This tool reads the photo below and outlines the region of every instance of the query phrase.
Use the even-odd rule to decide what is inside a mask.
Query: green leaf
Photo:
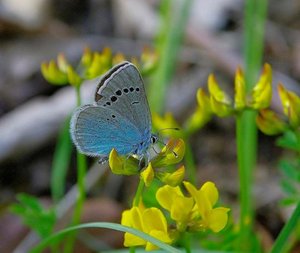
[[[291,130],[287,130],[289,131],[284,132],[283,136],[279,137],[276,142],[277,145],[284,148],[293,150],[299,152],[300,152],[300,139],[299,134]]]
[[[64,229],[54,234],[53,234],[42,241],[29,252],[32,253],[36,253],[40,252],[50,244],[52,243],[62,236],[67,234],[76,230],[87,228],[104,228],[116,230],[116,231],[127,232],[139,237],[153,244],[166,251],[167,252],[177,253],[181,253],[184,252],[171,246],[145,233],[135,229],[129,227],[114,223],[104,222],[95,222],[93,223],[87,223],[74,226]]]
[[[59,135],[57,144],[55,150],[52,164],[51,175],[51,189],[52,197],[55,202],[59,200],[63,197],[65,190],[66,177],[68,168],[70,163],[71,154],[72,148],[72,144],[69,131],[70,125],[70,117],[68,117],[64,123]]]
[[[47,210],[43,207],[38,199],[32,196],[25,194],[19,194],[17,197],[20,203],[15,204],[11,206],[11,211],[21,217],[24,223],[29,227],[35,231],[43,238],[49,236],[52,231],[56,221],[55,212],[51,209]]]
[[[284,206],[288,206],[296,204],[299,200],[297,198],[293,197],[288,197],[290,198],[285,198],[280,201],[280,203]]]
[[[299,168],[298,168],[288,160],[281,160],[279,163],[279,167],[283,174],[288,178],[294,181],[299,180],[300,175],[300,171]]]
[[[290,195],[290,194],[295,195],[293,194],[297,194],[297,190],[294,185],[295,184],[292,184],[290,180],[282,180],[281,184],[282,188],[285,192],[286,193]]]

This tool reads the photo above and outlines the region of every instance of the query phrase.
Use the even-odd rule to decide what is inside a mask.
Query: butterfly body
[[[148,154],[148,149],[151,144],[157,140],[156,136],[151,133],[151,116],[142,79],[136,67],[132,64],[128,62],[124,62],[111,69],[101,80],[96,91],[94,104],[87,105],[77,108],[72,117],[71,122],[71,136],[79,152],[91,156],[95,156],[106,159],[113,148],[122,155],[136,155],[141,158]]]

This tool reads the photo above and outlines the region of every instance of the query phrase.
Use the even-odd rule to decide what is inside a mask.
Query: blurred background
[[[93,50],[101,51],[106,47],[110,47],[113,53],[123,53],[128,59],[140,56],[145,46],[155,50],[159,31],[164,24],[159,10],[161,1],[155,0],[20,0],[0,0],[0,211],[0,252],[11,252],[15,249],[24,250],[34,236],[22,223],[19,218],[9,212],[7,207],[16,200],[16,194],[22,192],[28,193],[37,197],[46,205],[51,205],[51,194],[50,183],[52,163],[59,132],[67,117],[76,108],[75,93],[71,87],[50,85],[41,75],[40,63],[56,58],[58,53],[63,52],[68,60],[75,64],[79,59],[86,45]],[[198,88],[206,86],[208,74],[213,72],[225,90],[232,94],[235,69],[239,66],[243,66],[243,24],[244,6],[242,0],[193,0],[189,13],[182,43],[176,57],[175,70],[166,94],[164,111],[171,112],[179,122],[183,122],[196,106],[195,94]],[[270,63],[274,71],[273,82],[274,88],[280,81],[288,88],[300,95],[300,2],[296,0],[269,0],[263,62]],[[218,185],[224,202],[232,208],[234,213],[238,191],[236,158],[235,127],[234,120],[229,118],[223,119],[215,118],[193,136],[192,146],[200,182],[212,180]],[[277,234],[289,213],[289,209],[278,207],[278,200],[283,196],[279,184],[278,159],[283,155],[281,150],[274,145],[275,138],[259,135],[258,167],[255,174],[256,182],[255,188],[257,219],[265,243],[269,244]],[[93,221],[119,221],[121,212],[128,204],[126,196],[134,191],[136,179],[114,176],[102,166],[98,165],[97,176],[90,175],[94,180],[89,181],[89,197],[85,204],[82,222]],[[70,193],[76,180],[76,169],[75,147],[67,175],[66,193]],[[122,234],[110,235],[111,231],[106,231],[101,238],[108,246],[115,247],[122,246]],[[92,100],[96,83],[91,81],[83,89],[83,100],[86,104]],[[76,252],[94,252],[81,241],[88,240],[91,245],[99,243],[83,234]],[[276,110],[280,110],[277,94],[272,101],[272,107]],[[71,193],[70,200],[65,200],[71,206],[74,200]],[[60,210],[63,215],[69,215],[66,206],[64,210]],[[182,1],[176,0],[174,6],[180,6]]]

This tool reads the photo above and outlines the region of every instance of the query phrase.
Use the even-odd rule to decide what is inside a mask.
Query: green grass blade
[[[68,117],[65,121],[63,126],[60,132],[55,150],[53,160],[51,174],[51,187],[52,199],[56,202],[60,200],[64,196],[67,171],[69,166],[70,162],[72,147],[72,143],[70,138],[69,127],[70,118]]]
[[[162,20],[161,27],[156,44],[156,50],[158,51],[160,59],[159,63],[150,87],[149,88],[149,95],[148,97],[151,109],[157,112],[162,112],[164,105],[167,88],[170,83],[172,77],[175,69],[177,56],[179,52],[187,21],[192,0],[184,0],[177,10],[175,7],[176,5],[174,1],[164,0],[161,4],[161,11],[160,11]]]
[[[87,228],[101,228],[112,229],[117,231],[126,232],[130,233],[146,240],[164,250],[167,252],[177,253],[181,253],[184,251],[181,251],[153,237],[138,230],[118,224],[114,223],[104,222],[95,222],[93,223],[87,223],[67,228],[60,231],[56,233],[42,241],[34,248],[29,252],[32,253],[36,253],[40,252],[46,247],[52,243],[56,242],[56,240],[63,236],[76,230]]]

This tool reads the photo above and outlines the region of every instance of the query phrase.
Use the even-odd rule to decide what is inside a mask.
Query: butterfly
[[[157,142],[158,137],[151,132],[151,115],[148,103],[142,78],[136,66],[129,62],[124,62],[115,66],[105,74],[98,85],[95,95],[95,102],[92,104],[84,105],[76,109],[72,116],[70,130],[72,139],[79,152],[86,155],[94,157],[100,157],[99,163],[108,160],[109,154],[114,147],[119,154],[129,156],[136,155],[140,161],[145,158],[150,159],[148,150],[151,145]]]

